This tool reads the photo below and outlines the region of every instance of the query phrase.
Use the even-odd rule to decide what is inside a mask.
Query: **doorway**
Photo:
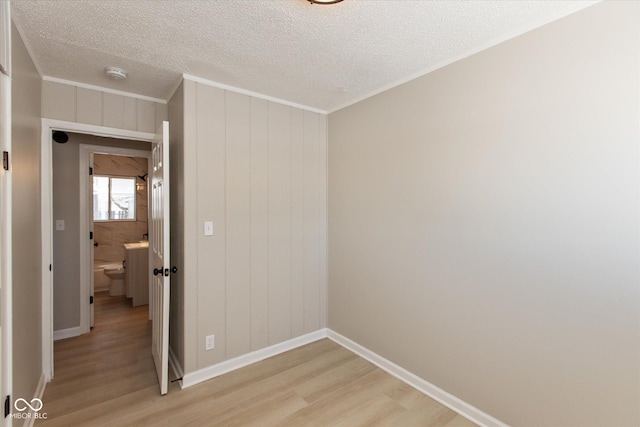
[[[43,324],[43,371],[48,382],[54,377],[53,343],[54,332],[54,320],[53,316],[54,300],[53,286],[54,268],[53,233],[66,231],[69,223],[77,232],[74,247],[78,252],[76,259],[83,258],[82,262],[84,277],[90,279],[89,259],[91,244],[88,233],[85,235],[81,230],[89,230],[89,214],[81,216],[78,208],[76,219],[69,222],[64,218],[57,218],[65,221],[59,224],[53,218],[53,149],[52,132],[55,130],[82,135],[88,138],[96,138],[102,140],[102,145],[109,147],[115,138],[127,141],[134,144],[141,144],[146,151],[156,135],[148,133],[107,128],[97,126],[43,119],[42,124],[41,164],[42,202],[42,226],[43,246],[43,290],[42,294]],[[76,294],[62,300],[77,308],[70,317],[75,325],[62,329],[67,336],[86,334],[90,328],[90,290],[87,281],[81,282],[78,270]],[[89,185],[81,191],[79,187],[82,177],[77,166],[68,172],[75,175],[78,186],[69,190],[68,194],[78,196],[78,201],[87,204],[87,196]],[[78,166],[80,162],[80,155],[78,149]],[[88,159],[86,173],[88,177]],[[59,227],[65,230],[54,230]],[[84,212],[88,212],[85,205]],[[79,286],[83,282],[85,286]]]
[[[90,327],[94,327],[94,293],[102,291],[113,297],[123,295],[135,306],[148,305],[150,284],[149,277],[149,198],[148,173],[151,167],[151,151],[125,148],[132,141],[114,140],[114,144],[109,146],[80,144],[80,193],[85,195],[85,201],[80,207],[81,225],[81,235],[90,236],[81,252],[80,267],[81,283],[89,284]],[[54,216],[57,207],[54,199]]]
[[[93,305],[94,253],[98,253],[102,268],[109,267],[110,274],[120,276],[113,282],[119,282],[118,286],[112,286],[112,295],[122,295],[124,290],[124,274],[122,270],[124,257],[124,243],[140,242],[147,233],[147,199],[146,186],[137,175],[143,176],[150,167],[150,144],[146,142],[108,138],[66,131],[63,138],[57,137],[64,132],[56,130],[53,134],[52,154],[53,233],[53,296],[54,341],[88,333],[92,324]],[[93,184],[94,180],[107,181],[107,189],[111,194],[94,194]],[[139,207],[141,212],[137,212],[134,205],[128,206],[130,197],[135,201],[138,194],[137,187],[144,202]],[[130,187],[131,195],[122,194],[123,187]],[[98,215],[95,222],[92,206],[95,202]],[[104,212],[103,199],[106,195],[108,211]],[[103,247],[94,247],[101,242]],[[100,219],[105,213],[107,219]]]

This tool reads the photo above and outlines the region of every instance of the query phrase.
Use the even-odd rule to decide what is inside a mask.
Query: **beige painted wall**
[[[56,82],[42,81],[42,117],[52,119],[130,130],[155,133],[158,125],[161,121],[167,119],[167,105],[146,100],[78,87]]]
[[[82,134],[68,133],[69,141],[64,144],[52,143],[53,183],[53,220],[65,220],[65,231],[53,231],[54,295],[54,308],[53,312],[54,322],[54,331],[62,330],[80,326],[80,302],[79,239],[80,235],[79,208],[79,144],[105,145],[144,150],[149,150],[149,143],[145,142],[105,138]]]
[[[40,174],[39,170],[40,150],[40,78],[16,28],[12,25],[12,60],[13,64],[12,85],[12,145],[11,156],[12,178],[12,242],[13,296],[12,300],[13,318],[13,401],[21,397],[30,400],[34,395],[42,371],[41,292],[41,263]]]
[[[143,240],[143,234],[148,233],[147,224],[148,215],[147,184],[137,177],[148,173],[148,158],[143,158],[101,154],[94,154],[94,175],[102,175],[126,177],[136,177],[137,190],[136,195],[136,221],[120,221],[94,222],[94,240],[98,245],[94,250],[94,260],[121,262],[125,258],[124,244]],[[146,144],[148,149],[150,144]]]
[[[639,7],[638,2],[604,2],[329,115],[329,327],[508,424],[516,426],[640,426],[639,217]]]
[[[189,273],[185,273],[185,263],[184,236],[185,232],[184,221],[185,210],[184,205],[184,124],[185,120],[184,113],[184,88],[182,83],[168,104],[170,127],[170,195],[171,199],[170,208],[170,230],[171,256],[171,266],[176,266],[178,269],[176,273],[171,275],[170,294],[170,332],[169,345],[181,367],[184,367],[184,342],[185,332],[184,311],[185,305],[184,290],[185,276]]]
[[[187,373],[317,330],[326,325],[326,116],[231,92],[186,80],[184,86],[183,198],[184,216],[184,368]],[[203,236],[203,222],[214,221],[214,236]],[[215,350],[205,351],[205,336],[215,334]]]

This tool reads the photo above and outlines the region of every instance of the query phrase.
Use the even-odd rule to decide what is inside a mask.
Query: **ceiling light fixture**
[[[107,67],[105,71],[107,76],[115,80],[123,80],[127,78],[127,73],[124,69],[117,67],[109,66],[111,67]]]
[[[312,4],[320,4],[325,5],[334,4],[344,1],[342,0],[307,0]]]

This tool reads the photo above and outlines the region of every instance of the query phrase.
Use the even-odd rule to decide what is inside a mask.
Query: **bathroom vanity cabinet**
[[[132,298],[132,302],[133,306],[147,305],[149,302],[149,267],[148,242],[130,243],[124,244],[125,250],[125,291],[128,298]]]

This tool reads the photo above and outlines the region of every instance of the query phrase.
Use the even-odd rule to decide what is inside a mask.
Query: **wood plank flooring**
[[[386,373],[353,353],[326,339],[310,344],[183,390],[176,383],[170,384],[168,396],[160,396],[150,351],[151,332],[147,306],[133,308],[125,297],[109,297],[106,292],[96,294],[96,325],[90,334],[55,342],[55,379],[45,390],[43,411],[49,418],[36,422],[38,426],[334,426],[427,426],[470,427],[474,424]]]

